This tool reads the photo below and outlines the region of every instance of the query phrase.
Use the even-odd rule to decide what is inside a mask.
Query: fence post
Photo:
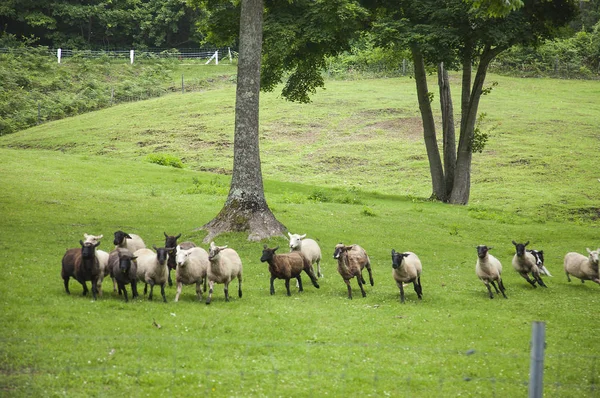
[[[532,331],[531,351],[530,364],[530,370],[529,391],[528,398],[541,398],[543,395],[543,367],[545,343],[545,322],[533,322]]]
[[[402,62],[402,74],[405,75],[406,75],[406,72],[407,60],[404,58]]]
[[[232,58],[231,51],[230,47],[228,47],[228,55],[230,63],[231,65],[232,61]]]
[[[130,63],[133,64],[134,62],[134,51],[132,48],[130,51]]]
[[[57,51],[57,56],[59,65],[61,62],[62,50],[60,47]]]

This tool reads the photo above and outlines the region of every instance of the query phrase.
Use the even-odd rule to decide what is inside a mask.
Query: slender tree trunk
[[[242,0],[240,22],[240,40],[235,115],[234,160],[231,186],[225,205],[216,218],[202,227],[209,232],[204,240],[205,244],[220,233],[236,231],[241,232],[249,232],[249,240],[261,240],[272,236],[283,235],[287,228],[277,221],[268,207],[264,195],[259,148],[259,103],[262,36],[263,0]]]
[[[498,54],[506,48],[500,47],[492,49],[487,45],[481,56],[472,88],[470,91],[468,104],[463,97],[463,110],[461,122],[461,129],[457,157],[455,178],[452,193],[450,197],[450,203],[457,204],[467,204],[470,196],[470,185],[472,154],[472,144],[474,136],[474,131],[479,103],[489,64],[495,57]],[[463,96],[465,92],[465,71],[466,69],[470,79],[470,70],[471,58],[463,60]],[[464,66],[468,61],[469,67]]]
[[[449,198],[453,189],[456,159],[456,145],[453,106],[450,87],[448,74],[442,62],[438,66],[438,82],[440,93],[440,103],[442,116],[443,138],[443,149],[445,180],[445,198]]]
[[[411,45],[411,51],[413,56],[415,79],[418,99],[423,125],[424,139],[428,156],[433,191],[432,196],[439,200],[445,201],[447,197],[446,194],[444,172],[438,147],[435,126],[435,122],[431,106],[427,82],[427,77],[423,57],[419,49],[416,45]]]

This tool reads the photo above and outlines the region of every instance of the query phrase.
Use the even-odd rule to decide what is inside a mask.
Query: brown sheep
[[[336,245],[333,257],[338,260],[338,271],[346,284],[348,289],[348,298],[352,300],[352,292],[350,284],[350,279],[357,277],[358,284],[361,290],[362,296],[366,298],[366,293],[363,287],[366,282],[362,275],[362,270],[366,267],[368,271],[371,285],[372,287],[374,284],[369,257],[364,249],[358,245],[347,246],[342,243]]]
[[[100,277],[100,267],[99,262],[96,256],[95,249],[100,243],[93,244],[80,241],[81,248],[68,249],[62,259],[62,266],[61,275],[63,279],[66,293],[70,294],[68,283],[71,276],[83,285],[83,296],[87,295],[88,291],[86,283],[88,280],[92,282],[92,291],[93,299],[96,300],[98,292],[98,281]]]
[[[274,279],[284,279],[288,297],[291,296],[289,282],[291,278],[296,278],[298,282],[299,292],[303,291],[301,276],[303,270],[308,274],[314,286],[319,289],[318,282],[311,265],[310,261],[300,252],[292,252],[280,254],[275,254],[275,252],[280,246],[270,249],[265,244],[260,261],[263,262],[268,262],[271,275],[270,284],[270,295],[275,294],[274,285]]]

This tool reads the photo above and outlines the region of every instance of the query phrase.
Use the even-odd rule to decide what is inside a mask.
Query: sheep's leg
[[[413,284],[415,292],[417,293],[418,299],[422,300],[422,288],[420,280],[420,277],[418,277],[416,281],[413,281]]]
[[[132,298],[135,298],[139,296],[138,294],[137,287],[137,280],[135,280],[131,282]]]
[[[374,282],[372,274],[372,271],[370,263],[367,263],[366,266],[367,270],[368,270],[370,282],[371,286],[374,286]],[[364,279],[363,282],[364,284]]]
[[[127,301],[128,303],[128,298],[127,291],[124,284],[120,282],[118,282],[118,288],[123,294],[126,303]]]
[[[301,275],[298,275],[296,278],[297,282],[297,286],[299,290],[297,291],[302,292],[303,292],[303,287],[301,277]]]
[[[88,294],[88,290],[87,285],[85,281],[82,281],[78,279],[78,280],[82,286],[83,287],[83,291],[82,295],[85,296]]]
[[[227,302],[231,301],[229,299],[228,286],[230,282],[228,281],[226,283],[225,281],[224,291],[226,303]]]
[[[240,299],[242,296],[242,277],[240,274],[238,277],[238,295]]]
[[[400,302],[403,303],[405,302],[405,298],[404,294],[403,283],[401,282],[397,282],[397,285],[400,291]]]
[[[570,276],[568,272],[566,272],[566,277],[567,275],[568,282],[571,282],[571,280]]]
[[[198,281],[196,284],[196,290],[197,298],[200,302],[202,299],[203,292],[202,287],[202,281]],[[204,283],[206,283],[206,278],[204,278]],[[206,292],[206,287],[205,290]]]
[[[492,291],[490,287],[490,283],[488,282],[484,282],[485,285],[488,290],[489,295],[490,299],[494,299]]]
[[[150,287],[150,292],[148,298],[151,302],[153,298],[153,295],[154,281],[152,280],[149,281]],[[145,283],[144,294],[145,295],[146,295],[148,284],[149,283]]]
[[[290,287],[289,288],[290,279],[288,278],[286,279],[285,280],[285,284],[287,292],[287,296],[291,296]]]
[[[547,286],[543,281],[540,275],[538,274],[534,274],[534,276],[537,282],[540,286],[548,288],[547,287]]]
[[[361,283],[366,284],[366,280],[364,278],[362,272],[362,268],[359,275],[359,279],[363,282]]]
[[[91,281],[91,287],[93,299],[95,301],[97,298],[98,290],[97,283],[97,279]]]
[[[352,299],[352,292],[350,282],[348,279],[344,279],[345,284],[346,283],[348,291],[348,298],[351,299]]]
[[[319,288],[320,288],[319,283],[318,285],[318,280],[316,276],[312,270],[312,268],[307,269],[309,270],[305,270],[312,282],[314,287]]]
[[[525,279],[535,288],[537,288],[536,284],[535,286],[535,281],[530,279],[529,275],[525,272],[520,272],[520,275]]]
[[[317,277],[319,278],[323,278],[324,276],[321,271],[320,263],[320,259],[316,261],[317,265]]]
[[[505,294],[505,288],[502,279],[499,279],[498,281],[498,285],[504,298],[508,298],[507,297]]]
[[[500,293],[500,291],[493,280],[489,282],[495,290],[498,295]]]
[[[206,303],[208,305],[211,303],[213,291],[214,285],[214,281],[210,280],[209,279],[208,285],[209,283],[209,289],[207,298]]]
[[[118,285],[115,278],[111,276],[111,277],[113,284],[113,292],[117,292],[117,285]],[[121,290],[119,288],[118,292],[119,296],[121,294]]]
[[[274,283],[275,277],[273,276],[271,276],[270,283],[270,294],[273,295],[275,294]]]
[[[363,299],[365,296],[366,298],[366,293],[363,286],[363,281],[362,283],[361,278],[357,278],[359,287],[361,291]]]
[[[166,304],[167,301],[165,293],[165,283],[164,283],[162,284],[161,285],[161,294],[163,298],[163,300]]]
[[[64,282],[64,284],[65,290],[67,294],[70,294],[69,286],[68,286],[70,277],[66,277],[68,278],[63,278]]]
[[[168,268],[168,285],[170,286],[174,285],[173,284],[170,272],[172,271],[170,270],[172,269]]]
[[[178,302],[182,289],[183,283],[181,282],[177,282],[177,290],[175,298],[175,302]]]

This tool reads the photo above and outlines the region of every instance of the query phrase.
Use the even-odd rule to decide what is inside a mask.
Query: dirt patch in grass
[[[408,118],[399,118],[380,121],[365,126],[367,131],[382,131],[391,137],[414,140],[423,140],[423,128],[421,119],[416,117],[412,117]]]
[[[265,125],[261,134],[261,139],[280,140],[289,141],[300,144],[311,144],[315,143],[320,139],[321,133],[325,128],[322,124],[318,123],[303,124],[291,122],[292,123],[277,121]]]

